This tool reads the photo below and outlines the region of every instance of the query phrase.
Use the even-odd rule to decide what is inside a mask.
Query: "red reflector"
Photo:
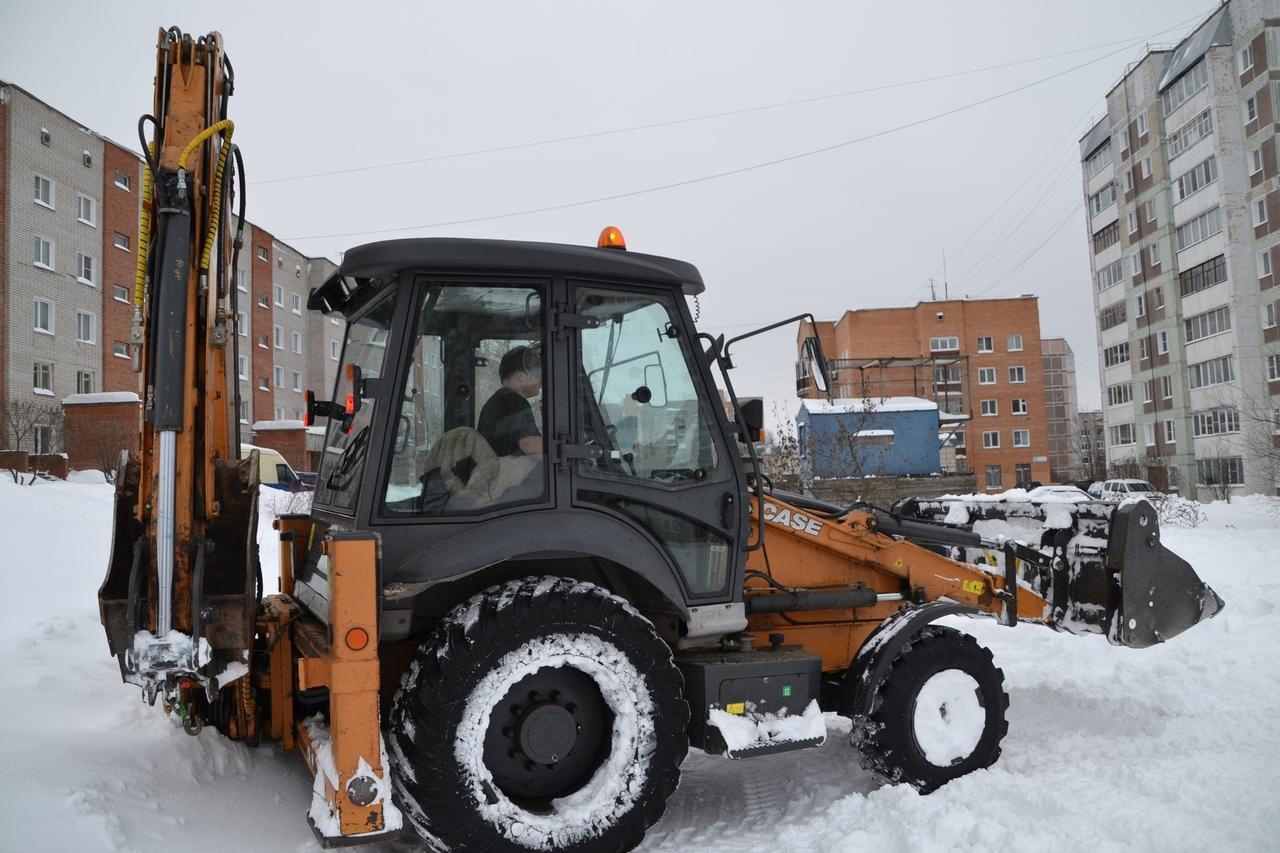
[[[314,421],[311,411],[308,409],[303,412],[302,422],[305,427],[309,427],[313,425]]]
[[[353,627],[347,633],[345,639],[347,646],[354,651],[361,651],[367,647],[370,639],[368,632],[364,629],[359,627]]]
[[[346,398],[345,409],[346,414],[350,415],[355,413],[355,394],[348,394]]]

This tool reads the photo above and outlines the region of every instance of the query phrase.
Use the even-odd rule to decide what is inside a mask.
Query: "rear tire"
[[[688,706],[683,697],[683,679],[651,623],[624,601],[595,585],[562,578],[529,578],[492,587],[458,606],[419,649],[405,674],[392,711],[389,736],[396,800],[409,822],[430,845],[452,850],[515,851],[620,851],[634,848],[664,811],[667,797],[675,790],[687,748]]]
[[[895,657],[884,680],[877,686],[868,718],[855,719],[850,739],[864,768],[891,783],[906,782],[925,794],[960,776],[992,765],[1001,753],[1000,742],[1007,732],[1005,713],[1009,700],[1003,689],[1003,672],[994,664],[992,654],[969,635],[945,626],[928,625],[910,639]],[[853,671],[845,679],[841,710],[852,717],[856,712],[855,693],[859,677]]]

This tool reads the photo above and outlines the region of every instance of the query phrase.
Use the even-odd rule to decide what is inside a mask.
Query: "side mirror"
[[[650,392],[650,400],[640,401],[656,408],[664,408],[668,402],[665,374],[660,364],[649,364],[644,367],[644,382]]]
[[[758,443],[764,441],[764,410],[763,399],[757,397],[741,401],[739,408],[742,418],[742,423],[738,424],[740,440],[744,443]]]
[[[800,357],[796,364],[796,382],[798,395],[805,396],[811,383],[820,393],[827,394],[831,385],[828,365],[817,337],[809,337],[804,342]]]
[[[304,393],[305,407],[302,420],[305,428],[314,425],[317,417],[330,417],[333,412],[334,406],[332,401],[320,401],[316,399],[314,392],[309,389]]]

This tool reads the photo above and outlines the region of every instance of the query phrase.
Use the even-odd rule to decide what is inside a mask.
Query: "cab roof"
[[[678,288],[686,295],[697,295],[705,290],[700,273],[692,264],[679,260],[616,249],[553,243],[457,238],[416,238],[375,242],[354,247],[345,253],[342,264],[322,285],[311,292],[307,308],[328,314],[361,302],[365,291],[376,288],[403,270],[442,273],[537,273],[620,278]]]

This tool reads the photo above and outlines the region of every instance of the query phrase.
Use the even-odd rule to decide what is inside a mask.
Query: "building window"
[[[1135,316],[1141,318],[1146,315],[1145,302],[1145,297],[1142,293],[1135,297]]]
[[[1244,106],[1244,123],[1248,124],[1256,120],[1258,116],[1257,101],[1256,95],[1247,97]]]
[[[130,302],[128,291],[125,287],[118,285],[113,285],[112,290],[113,300],[127,304]]]
[[[1230,407],[1220,407],[1192,413],[1193,437],[1199,437],[1238,433],[1240,429],[1240,417],[1237,409]]]
[[[1250,170],[1250,176],[1260,173],[1263,169],[1263,158],[1261,148],[1251,150],[1249,154]]]
[[[94,376],[92,372],[86,371],[77,371],[77,377],[76,381],[77,387],[77,393],[82,394],[94,393]]]
[[[1157,287],[1152,291],[1154,298],[1154,305],[1156,309],[1164,308],[1164,300],[1162,287]]]
[[[989,431],[983,431],[982,436],[982,440],[984,449],[998,449],[1000,445],[999,431],[993,430]]]
[[[302,302],[300,294],[296,293],[291,293],[291,311],[295,314],[302,314]]]
[[[239,419],[241,423],[248,423],[248,409],[247,400],[242,398],[237,401],[237,408]]]
[[[1180,293],[1184,297],[1216,285],[1227,280],[1225,256],[1221,255],[1179,273]]]
[[[1103,211],[1112,206],[1116,200],[1116,188],[1114,182],[1111,182],[1089,198],[1088,204],[1091,217],[1096,217]]]
[[[238,269],[235,274],[237,289],[241,292],[248,292],[248,287],[245,272],[246,271]]]
[[[1267,373],[1268,381],[1275,381],[1280,380],[1280,354],[1267,355]]]
[[[1031,465],[1027,463],[1017,463],[1014,467],[1017,486],[1022,487],[1028,486],[1032,481]]]
[[[1092,154],[1087,157],[1085,162],[1087,175],[1091,178],[1113,162],[1111,140],[1108,139]]]
[[[33,427],[33,450],[35,454],[48,454],[54,452],[52,437],[53,434],[52,427],[48,425],[37,425]]]
[[[1213,310],[1187,318],[1184,322],[1186,339],[1189,343],[1229,331],[1232,327],[1229,306],[1223,306]]]
[[[131,192],[131,176],[124,172],[117,170],[114,174],[114,185],[120,188]]]
[[[49,335],[54,335],[55,308],[52,302],[44,299],[36,298],[34,302],[34,310],[33,329],[37,332]]]
[[[34,202],[51,209],[55,209],[55,189],[54,182],[49,178],[38,174],[34,176]]]
[[[1016,448],[1030,446],[1030,431],[1026,429],[1015,429],[1013,432],[1013,446]]]
[[[1128,342],[1123,342],[1104,349],[1104,366],[1107,368],[1130,362],[1130,350]]]
[[[278,365],[273,367],[273,378],[274,386],[279,389],[284,389],[284,368]]]
[[[1176,444],[1176,428],[1175,421],[1167,418],[1163,423],[1164,441],[1169,444]]]
[[[130,251],[130,238],[126,235],[116,231],[113,236],[113,245],[118,249],[126,251]]]
[[[982,353],[989,353],[993,352],[993,338],[990,336],[979,336],[977,339],[977,352]]]
[[[1257,273],[1259,278],[1263,278],[1272,274],[1272,261],[1269,249],[1261,251],[1257,255]]]
[[[1108,407],[1112,407],[1132,402],[1132,383],[1126,382],[1124,383],[1108,386],[1106,390]]]
[[[34,265],[45,269],[54,270],[55,254],[55,246],[53,242],[39,236],[34,236]]]
[[[1141,179],[1148,179],[1151,175],[1151,161],[1149,157],[1141,160],[1139,164],[1139,171]]]
[[[1010,383],[1020,384],[1026,382],[1026,374],[1024,366],[1010,366],[1008,369]]]
[[[1131,275],[1135,277],[1140,276],[1142,272],[1141,250],[1139,249],[1132,252],[1129,258],[1130,261]]]
[[[980,401],[980,414],[983,416],[994,416],[998,415],[998,401],[994,399],[985,399]]]
[[[1155,243],[1150,246],[1148,250],[1150,266],[1159,266],[1161,262],[1160,255],[1160,247],[1158,243]]]
[[[244,355],[239,355],[237,359],[237,375],[240,380],[248,380],[248,357]]]
[[[1146,447],[1153,447],[1156,443],[1156,425],[1153,423],[1144,424],[1144,442]]]
[[[1172,380],[1171,375],[1166,375],[1161,377],[1161,395],[1163,400],[1171,400],[1173,395],[1172,388]]]
[[[94,259],[90,256],[82,254],[77,254],[77,280],[83,283],[93,285],[94,283]]]
[[[96,228],[96,206],[95,201],[91,198],[82,194],[77,194],[78,210],[78,221]]]
[[[1103,308],[1099,313],[1100,326],[1103,331],[1125,323],[1127,318],[1126,311],[1126,304],[1123,300]]]
[[[1178,227],[1176,232],[1177,250],[1182,251],[1207,239],[1221,232],[1222,228],[1220,209],[1215,206],[1199,216]]]
[[[262,245],[258,245],[257,250],[257,256],[259,260],[264,261],[268,261],[268,252],[266,247]]]
[[[242,337],[247,336],[248,328],[247,316],[245,312],[237,312],[236,319],[236,328],[238,335]]]
[[[263,334],[258,337],[257,345],[261,348],[268,349],[269,347],[269,341],[267,335]]]
[[[1201,113],[1181,126],[1168,136],[1167,148],[1169,160],[1172,160],[1201,140],[1212,134],[1213,128],[1211,109],[1207,108]]]
[[[1111,427],[1111,444],[1117,446],[1123,446],[1132,445],[1136,443],[1134,424],[1130,423],[1125,423],[1116,425]]]
[[[1251,205],[1252,219],[1252,223],[1255,228],[1268,222],[1268,215],[1265,197],[1261,197],[1254,200]]]
[[[1131,234],[1138,232],[1138,217],[1136,211],[1130,211],[1127,215],[1128,232]]]
[[[1011,401],[1011,410],[1014,415],[1028,415],[1028,408],[1026,398],[1016,398]]]
[[[1274,328],[1277,324],[1277,305],[1275,302],[1264,305],[1262,309],[1263,321],[1263,328],[1266,329]]]
[[[1139,139],[1148,135],[1148,127],[1147,118],[1145,112],[1137,114],[1136,121],[1136,126]]]
[[[94,329],[95,325],[95,318],[93,314],[82,311],[77,311],[76,321],[77,335],[77,341],[84,343],[93,343],[95,339]]]
[[[1100,292],[1120,282],[1123,278],[1123,265],[1121,260],[1116,260],[1099,270],[1096,274],[1097,290]]]
[[[283,269],[283,257],[278,255],[277,260],[277,269]]]
[[[1146,403],[1153,403],[1154,398],[1153,380],[1142,380],[1143,402]]]
[[[1248,45],[1238,52],[1238,73],[1242,75],[1253,67],[1253,58],[1252,45]]]
[[[1133,191],[1135,186],[1134,173],[1132,169],[1128,169],[1123,172],[1124,187],[1127,194]]]
[[[335,339],[330,339],[329,344],[330,356],[331,360],[338,360],[339,356],[339,342]]]
[[[294,331],[292,334],[292,352],[296,354],[301,354],[303,347],[301,333]]]
[[[279,307],[283,307],[283,288],[279,285],[273,285],[273,304]]]
[[[1166,354],[1169,352],[1168,333],[1167,331],[1161,331],[1157,333],[1157,354]]]
[[[985,470],[986,490],[1002,489],[1002,467],[999,465],[986,465]]]
[[[1224,356],[1189,365],[1188,369],[1190,385],[1192,389],[1226,383],[1234,380],[1234,370],[1231,356]]]
[[[127,343],[117,341],[112,344],[113,357],[116,357],[126,359],[130,358],[129,349]]]
[[[296,392],[300,392],[303,390],[302,385],[302,377],[300,371],[292,371],[292,390]]]
[[[273,342],[275,349],[283,350],[284,346],[284,330],[279,324],[273,326]]]
[[[39,393],[53,394],[53,366],[51,363],[36,361],[33,365],[33,390]]]
[[[1023,350],[1023,336],[1019,334],[1007,336],[1007,350],[1010,352],[1017,352]]]
[[[260,377],[258,386],[259,390],[264,391],[270,391],[269,381],[267,377]]]
[[[1093,245],[1094,253],[1096,254],[1117,243],[1119,239],[1119,227],[1118,222],[1113,222],[1093,235]]]
[[[1243,485],[1244,479],[1242,457],[1232,457],[1197,459],[1197,469],[1198,483],[1202,485]]]
[[[959,341],[958,337],[932,337],[930,340],[930,351],[934,352],[959,351]]]
[[[283,420],[284,411],[283,407],[277,406],[274,410],[274,415],[276,420]]]
[[[984,367],[978,369],[978,380],[980,385],[992,385],[996,384],[996,369],[993,367]]]

